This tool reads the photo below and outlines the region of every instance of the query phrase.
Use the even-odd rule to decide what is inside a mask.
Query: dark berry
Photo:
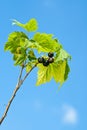
[[[48,66],[49,64],[49,60],[45,60],[43,63],[44,66]]]
[[[48,55],[49,57],[53,57],[54,55],[54,53],[53,52],[49,52]]]
[[[54,62],[54,58],[52,57],[53,58],[49,57],[48,61],[50,62],[48,63],[53,63]]]
[[[45,59],[43,57],[39,57],[38,60],[39,63],[43,63]]]

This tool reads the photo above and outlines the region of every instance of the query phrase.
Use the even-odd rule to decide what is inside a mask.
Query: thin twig
[[[20,74],[18,80],[18,82],[14,91],[13,92],[12,96],[9,101],[7,105],[3,115],[2,116],[0,120],[0,125],[1,125],[7,114],[13,100],[16,95],[17,92],[27,77],[31,71],[35,68],[37,64],[35,65],[34,65],[28,73],[27,72],[23,79],[22,81],[21,79],[23,70],[23,66],[21,69]]]
[[[0,124],[1,124],[6,116],[10,106],[15,96],[17,91],[19,88],[21,84],[20,83],[23,70],[23,67],[22,67],[19,75],[18,82],[14,91],[11,98],[10,99],[7,106],[6,107],[5,111],[1,119],[0,120]]]
[[[31,69],[29,72],[27,72],[22,81],[23,83],[24,81],[30,73],[37,65],[39,63],[36,63]]]
[[[18,84],[20,82],[22,75],[22,74],[24,67],[22,67],[20,71],[20,74],[18,80]]]

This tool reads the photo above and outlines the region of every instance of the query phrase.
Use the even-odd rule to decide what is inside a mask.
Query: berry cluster
[[[54,56],[53,58],[54,54],[53,52],[49,52],[48,54],[48,58],[40,57],[38,58],[38,62],[43,64],[44,66],[48,66],[49,64],[54,62]]]

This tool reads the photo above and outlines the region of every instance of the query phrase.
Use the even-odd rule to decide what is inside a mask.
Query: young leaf
[[[59,60],[71,59],[71,57],[62,47],[61,49],[57,51],[55,59],[56,62],[61,61]]]
[[[61,61],[58,63],[53,63],[51,67],[52,67],[52,73],[55,81],[61,83],[63,83],[65,80],[65,76],[64,78],[65,74],[66,66],[66,61]]]
[[[38,73],[38,77],[36,85],[37,85],[37,86],[50,81],[52,78],[51,72],[51,68],[50,65],[47,67],[43,66],[42,64],[38,64],[37,68],[38,67],[39,68]]]
[[[26,72],[29,72],[31,70],[32,66],[31,62],[29,62],[26,66]]]
[[[15,62],[14,66],[15,65],[19,65],[23,64],[26,60],[27,56],[25,48],[21,47],[19,47],[15,50],[17,51],[13,54],[13,59]]]
[[[33,39],[37,42],[33,43],[35,44],[35,48],[39,51],[37,52],[48,52],[52,51],[55,52],[58,48],[59,50],[61,46],[59,42],[58,42],[54,39],[51,37],[54,35],[50,34],[42,33],[43,34],[39,33],[37,33],[33,36],[35,37]]]
[[[20,55],[22,54],[16,55],[14,53],[13,58],[15,61],[14,65],[20,65],[21,66],[24,62],[26,59],[26,55]]]
[[[42,52],[46,53],[44,55],[47,60],[41,64],[40,62],[37,66],[39,68],[38,73],[38,77],[36,85],[39,85],[48,82],[53,78],[54,78],[54,80],[62,85],[63,83],[67,78],[70,71],[70,69],[68,63],[68,59],[71,59],[71,56],[64,50],[62,46],[57,39],[53,38],[53,36],[52,34],[40,33],[39,32],[35,33],[33,37],[30,40],[28,37],[25,33],[21,32],[14,32],[10,34],[4,48],[6,52],[8,49],[13,55],[13,60],[15,61],[15,65],[20,65],[25,64],[26,72],[29,72],[34,65],[38,63],[38,61],[34,53],[33,49],[36,49],[39,53]],[[24,24],[21,23],[15,20],[14,19],[13,24],[15,24],[23,28],[29,32],[36,31],[37,29],[38,28],[36,19],[31,19],[31,20]],[[48,52],[49,55],[49,51],[51,53],[52,51],[53,55],[53,61],[51,62],[49,62],[49,56],[50,55],[46,56]]]
[[[39,68],[38,73],[38,77],[36,85],[37,85],[37,86],[50,81],[53,77],[55,81],[61,83],[59,84],[63,84],[63,83],[66,79],[68,75],[69,71],[69,68],[67,68],[68,66],[67,65],[67,61],[66,60],[64,61],[60,61],[59,63],[55,63],[55,62],[46,67],[41,64],[38,65]]]
[[[33,50],[29,50],[28,55],[28,59],[31,61],[36,59],[36,57]]]
[[[45,43],[51,40],[53,35],[53,34],[40,33],[38,31],[34,36],[34,38],[33,39],[38,42],[41,43]]]
[[[28,37],[24,34],[26,33],[20,32],[13,32],[9,35],[8,40],[5,44],[4,49],[5,51],[9,51],[8,50],[12,53],[15,53],[18,47],[25,47],[26,48],[25,44],[26,46],[26,38],[28,41]]]
[[[18,20],[13,20],[13,24],[15,24],[23,28],[29,32],[33,32],[37,30],[38,29],[38,25],[36,19],[32,18],[32,19],[27,22],[28,23],[23,24],[17,21]]]
[[[70,68],[68,64],[68,62],[66,62],[66,66],[64,78],[65,81],[68,77],[69,71],[70,73]]]

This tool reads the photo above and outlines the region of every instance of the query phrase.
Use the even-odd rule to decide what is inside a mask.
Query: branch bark
[[[28,73],[26,73],[22,81],[21,77],[22,79],[22,73],[24,68],[22,67],[19,75],[18,82],[16,86],[10,99],[8,103],[2,116],[0,120],[0,126],[7,115],[9,109],[11,105],[11,104],[15,97],[17,92],[23,83],[30,73],[36,66],[38,64],[35,64]]]

